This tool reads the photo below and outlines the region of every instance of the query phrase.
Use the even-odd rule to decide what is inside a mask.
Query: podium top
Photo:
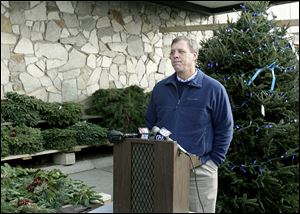
[[[135,138],[127,138],[123,141],[125,142],[129,142],[140,143],[151,143],[149,144],[154,143],[173,143],[177,144],[176,141],[171,141],[165,140],[163,141],[151,139],[147,139]]]

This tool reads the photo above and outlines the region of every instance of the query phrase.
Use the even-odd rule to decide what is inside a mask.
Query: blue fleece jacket
[[[210,159],[218,166],[224,162],[233,134],[233,118],[229,99],[226,91],[224,87],[221,83],[205,74],[199,68],[196,77],[187,84],[183,90],[181,97],[178,96],[176,81],[176,73],[157,83],[153,89],[146,113],[145,118],[146,126],[151,130],[153,126],[164,127],[173,133],[169,136],[182,146],[186,150],[190,153],[197,155],[203,164]]]

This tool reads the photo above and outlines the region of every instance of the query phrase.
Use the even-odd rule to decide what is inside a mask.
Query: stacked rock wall
[[[208,24],[213,22],[207,17],[203,17],[199,14],[146,2],[96,1],[1,1],[1,99],[6,91],[12,91],[33,96],[48,102],[80,101],[92,95],[92,93],[101,88],[123,88],[134,84],[143,88],[147,91],[151,91],[156,82],[173,73],[169,58],[170,44],[173,38],[178,35],[187,35],[199,41],[211,36],[211,32],[159,33],[159,27],[202,24]]]

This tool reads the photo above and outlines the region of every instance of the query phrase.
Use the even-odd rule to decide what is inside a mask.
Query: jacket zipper
[[[179,98],[176,106],[176,110],[177,109],[180,103],[180,99]]]
[[[179,98],[177,103],[176,106],[175,111],[176,109],[175,117],[176,115],[176,121],[175,119],[176,123],[175,127],[178,127],[177,126],[178,116],[177,110],[181,100],[179,99],[181,98]],[[175,133],[174,132],[173,135],[176,139],[176,134],[174,134],[177,133],[177,128],[176,128]],[[177,97],[179,97],[179,96],[178,91],[176,86],[175,86],[177,94]]]

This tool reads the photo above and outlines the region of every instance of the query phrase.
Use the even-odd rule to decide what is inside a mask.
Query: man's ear
[[[198,56],[196,52],[193,53],[194,61],[196,61],[198,57]]]

